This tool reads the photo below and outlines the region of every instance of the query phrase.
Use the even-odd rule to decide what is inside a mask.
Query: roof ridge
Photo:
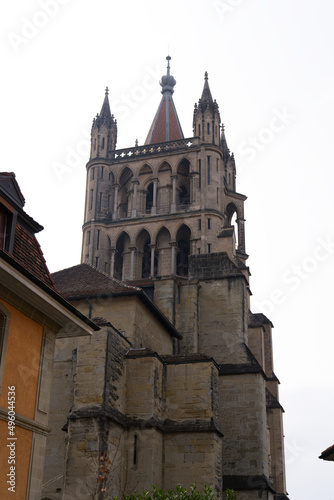
[[[124,282],[112,277],[103,271],[97,268],[91,264],[89,263],[84,263],[102,275],[113,281],[126,288],[132,289],[139,291],[143,290],[141,288],[129,285],[128,285]]]

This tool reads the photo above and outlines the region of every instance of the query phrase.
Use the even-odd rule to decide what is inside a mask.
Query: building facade
[[[83,313],[109,324],[111,338],[117,338],[117,345],[124,344],[120,349],[118,375],[111,379],[105,374],[101,388],[111,383],[119,394],[113,400],[102,394],[98,400],[91,400],[90,383],[80,385],[81,400],[77,401],[78,373],[72,380],[75,395],[61,419],[68,421],[66,439],[60,437],[63,456],[72,453],[59,475],[63,477],[63,497],[49,491],[47,499],[74,498],[74,463],[86,478],[79,483],[87,485],[96,475],[87,473],[87,464],[92,455],[86,442],[95,443],[94,453],[109,457],[113,464],[119,464],[111,490],[114,494],[147,487],[156,482],[168,490],[181,482],[186,486],[194,482],[213,485],[217,498],[222,498],[227,487],[238,491],[238,500],[287,498],[285,477],[282,408],[279,402],[278,381],[273,369],[272,324],[264,315],[251,313],[249,273],[245,242],[244,195],[237,192],[235,159],[228,148],[217,102],[212,97],[206,72],[202,94],[193,112],[193,137],[184,138],[173,99],[175,80],[170,71],[170,60],[168,56],[167,73],[161,78],[162,98],[144,145],[117,150],[117,121],[111,113],[107,89],[100,114],[94,119],[91,136],[91,154],[88,164],[81,265],[55,274],[56,287]],[[83,371],[88,370],[92,359],[87,356],[87,347],[82,344],[74,346]],[[145,308],[129,317],[131,293],[142,298]],[[148,334],[153,309],[161,319],[165,333],[158,329]],[[86,422],[86,438],[78,437],[82,422]],[[115,490],[116,475],[125,488]],[[83,279],[88,269],[94,270],[94,277]],[[61,375],[54,382],[54,391],[61,385]],[[108,365],[107,346],[101,355]],[[120,282],[127,291],[119,291]],[[66,359],[72,364],[69,350]]]
[[[50,431],[48,422],[54,350],[56,337],[66,342],[73,335],[77,338],[82,335],[88,335],[99,328],[77,311],[56,292],[35,234],[43,228],[25,213],[23,196],[13,173],[0,173],[0,437],[1,441],[0,464],[0,484],[1,498],[5,500],[14,497],[29,500],[40,500],[41,494],[46,439]]]

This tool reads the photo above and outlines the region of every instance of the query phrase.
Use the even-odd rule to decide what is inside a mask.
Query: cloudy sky
[[[174,98],[185,137],[191,137],[193,106],[202,93],[204,72],[208,71],[211,90],[219,105],[229,147],[235,153],[238,174],[237,190],[249,197],[246,203],[246,242],[252,276],[252,310],[264,312],[274,322],[275,371],[281,382],[281,402],[285,409],[285,436],[288,490],[291,500],[334,500],[333,464],[318,460],[319,454],[333,443],[334,386],[332,364],[334,343],[332,278],[334,273],[333,144],[334,78],[333,55],[333,27],[334,5],[331,0],[180,0],[159,1],[18,0],[1,4],[1,110],[2,170],[15,172],[26,201],[26,211],[45,227],[39,239],[51,272],[79,264],[85,189],[85,165],[88,159],[89,137],[92,119],[101,108],[105,86],[109,86],[112,111],[118,120],[118,148],[144,143],[161,96],[158,81],[165,70],[167,53],[172,56],[171,71],[177,81]]]

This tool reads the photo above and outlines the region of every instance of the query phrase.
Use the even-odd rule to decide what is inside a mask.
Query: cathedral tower
[[[186,363],[192,363],[200,354],[214,360],[219,375],[214,389],[218,396],[214,403],[224,436],[219,471],[223,478],[223,489],[233,488],[246,500],[252,500],[260,497],[279,500],[286,499],[282,414],[283,410],[278,400],[278,380],[273,369],[272,342],[272,323],[263,314],[251,314],[249,275],[245,240],[244,195],[237,192],[235,158],[228,148],[217,102],[212,97],[207,73],[205,73],[203,91],[193,113],[193,137],[184,137],[173,98],[176,82],[171,73],[169,56],[167,71],[160,81],[162,97],[144,145],[116,150],[117,124],[110,111],[107,91],[101,112],[93,122],[91,156],[87,166],[87,181],[81,263],[87,263],[114,278],[143,289],[182,336],[174,338],[173,353]],[[164,484],[167,489],[173,484]]]

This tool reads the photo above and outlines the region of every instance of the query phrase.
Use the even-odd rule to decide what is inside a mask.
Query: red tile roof
[[[184,137],[177,114],[173,99],[171,95],[163,95],[163,96],[156,114],[145,142],[146,145],[178,140],[183,139]]]
[[[40,246],[35,236],[29,233],[18,224],[16,226],[13,250],[12,256],[16,260],[26,269],[50,287],[54,288],[54,284],[48,269]]]

